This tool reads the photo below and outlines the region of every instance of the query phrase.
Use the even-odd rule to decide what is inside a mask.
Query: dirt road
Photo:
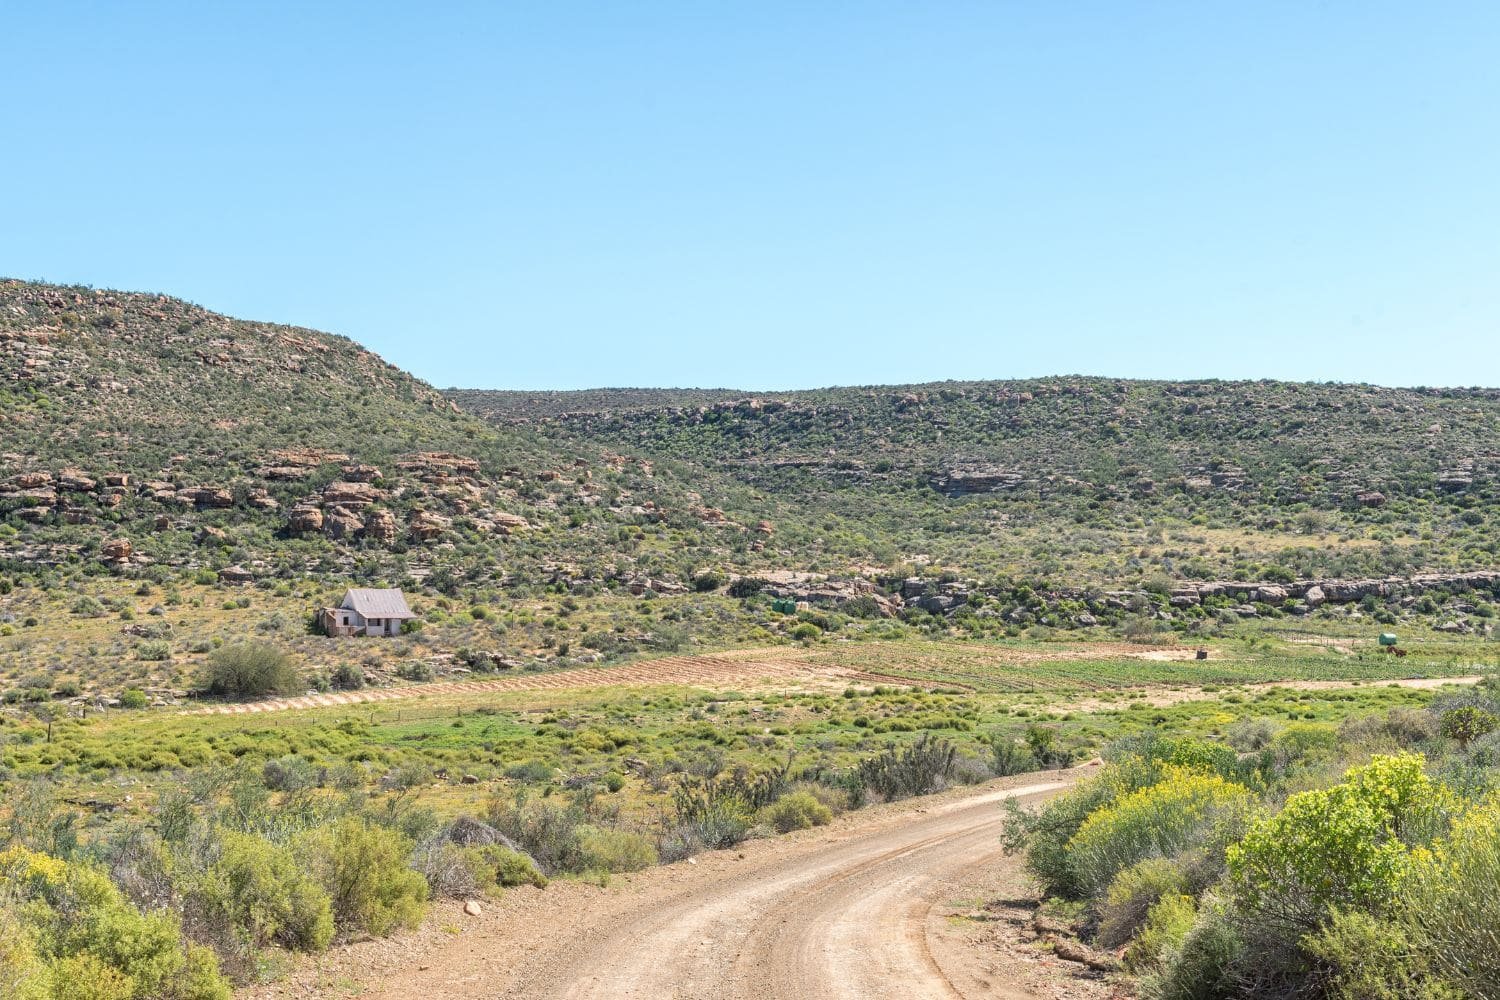
[[[989,946],[980,954],[953,937],[949,906],[994,884],[996,871],[1015,873],[1019,862],[1002,854],[1003,799],[1038,800],[1068,786],[1085,768],[1069,772],[1027,776],[848,814],[829,827],[751,843],[617,881],[605,890],[561,882],[541,891],[513,892],[478,919],[455,915],[459,925],[382,953],[377,942],[319,970],[322,982],[353,980],[362,998],[442,1000],[505,997],[616,1000],[699,1000],[854,1000],[986,997],[1010,1000],[1054,995],[1033,989],[1036,969],[1004,968],[1006,961],[1032,964]],[[255,997],[329,995],[284,983]]]

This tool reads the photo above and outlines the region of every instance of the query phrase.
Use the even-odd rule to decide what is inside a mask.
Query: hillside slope
[[[673,462],[706,483],[728,480],[768,495],[792,498],[823,549],[840,549],[851,559],[935,561],[962,569],[1092,579],[1128,579],[1152,572],[1198,578],[1405,572],[1491,566],[1497,553],[1488,523],[1500,465],[1500,391],[1489,389],[1389,389],[1376,386],[1263,382],[1157,382],[1061,377],[1009,382],[956,382],[747,395],[724,391],[596,390],[574,394],[449,391],[450,398],[502,428],[531,431],[553,442],[602,442]],[[1183,544],[1159,545],[1175,529]]]
[[[157,563],[216,570],[240,563],[257,576],[313,571],[389,581],[442,569],[446,579],[493,579],[500,567],[526,580],[559,557],[615,559],[613,531],[587,530],[576,512],[616,508],[591,518],[598,523],[636,524],[635,508],[675,489],[623,455],[565,448],[530,432],[499,429],[461,411],[435,390],[347,339],[304,329],[232,319],[166,296],[67,288],[9,280],[0,282],[0,565],[22,573],[57,565],[126,569]],[[565,542],[548,537],[572,523]]]

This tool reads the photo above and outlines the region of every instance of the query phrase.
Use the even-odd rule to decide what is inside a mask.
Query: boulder
[[[450,527],[448,519],[426,511],[417,511],[412,514],[409,523],[410,535],[419,541],[427,541],[437,537]]]
[[[72,492],[93,492],[97,487],[97,482],[80,471],[75,469],[65,470],[59,475],[57,485],[59,489]]]
[[[1309,587],[1304,595],[1304,599],[1310,608],[1317,608],[1326,602],[1327,598],[1326,593],[1321,586],[1314,585]]]
[[[110,562],[124,562],[129,560],[133,553],[132,543],[126,538],[117,538],[105,542],[101,549],[103,559]]]
[[[316,506],[309,504],[300,504],[290,510],[288,517],[288,529],[293,535],[298,535],[318,532],[322,530],[324,522],[323,512]]]
[[[363,521],[346,507],[336,506],[333,510],[325,513],[323,520],[323,533],[333,540],[353,539],[363,531],[365,526]]]
[[[1383,506],[1387,501],[1386,497],[1382,492],[1372,490],[1362,492],[1357,494],[1356,499],[1361,506],[1369,508],[1375,508]]]
[[[226,542],[228,537],[226,531],[214,526],[202,526],[195,536],[197,544],[221,544]]]
[[[1288,597],[1288,591],[1284,586],[1267,584],[1257,587],[1257,599],[1263,603],[1274,605],[1282,604]]]
[[[384,492],[367,483],[342,481],[329,484],[324,490],[322,499],[325,506],[341,506],[351,509],[359,509],[384,498]]]
[[[201,486],[188,488],[177,491],[176,497],[179,501],[199,507],[220,508],[228,508],[234,505],[233,495],[226,489],[211,487]]]
[[[398,534],[398,526],[395,517],[389,510],[383,509],[371,511],[365,521],[364,529],[365,537],[381,545],[388,546],[396,541]]]
[[[364,464],[345,465],[341,471],[346,482],[368,484],[382,478],[382,472],[378,466]]]
[[[233,584],[242,584],[252,582],[254,578],[253,574],[240,565],[233,565],[218,571],[218,577],[220,581]]]

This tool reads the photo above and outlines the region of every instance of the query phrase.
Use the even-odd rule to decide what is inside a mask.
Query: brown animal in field
[[[1409,651],[1405,649],[1397,647],[1390,647],[1393,653],[1398,657],[1405,657]]]

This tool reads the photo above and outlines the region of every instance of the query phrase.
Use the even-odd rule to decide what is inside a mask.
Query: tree
[[[1443,713],[1440,719],[1440,730],[1443,735],[1458,742],[1461,750],[1465,752],[1472,741],[1495,730],[1500,721],[1495,715],[1479,707],[1470,705],[1452,709]]]

